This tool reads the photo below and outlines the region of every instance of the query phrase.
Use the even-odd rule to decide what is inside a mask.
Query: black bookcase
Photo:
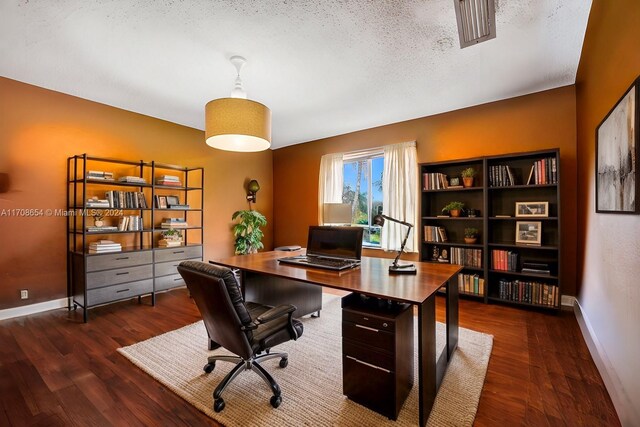
[[[561,293],[560,164],[559,149],[420,164],[422,191],[421,195],[420,260],[430,262],[455,262],[465,266],[458,279],[459,295],[485,302],[494,302],[556,310],[560,308]],[[443,216],[442,208],[453,201],[463,202],[465,207],[460,217]],[[472,167],[476,172],[472,186],[464,188],[461,171]],[[465,228],[475,228],[480,232],[475,243],[466,243],[464,237]],[[451,186],[452,178],[459,178],[459,186]],[[445,241],[442,232],[437,232],[437,227],[444,229]]]

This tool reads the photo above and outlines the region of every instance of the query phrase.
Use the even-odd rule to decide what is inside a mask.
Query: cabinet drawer
[[[342,343],[342,351],[343,355],[352,357],[359,360],[391,371],[395,370],[395,363],[394,358],[390,353],[382,352],[375,348],[358,342],[343,338]],[[399,355],[396,357],[402,357],[407,355]]]
[[[87,305],[91,306],[136,296],[144,294],[151,293],[153,289],[153,280],[150,279],[140,281],[122,284],[95,289],[87,290]]]
[[[396,418],[394,393],[395,389],[395,377],[393,373],[386,370],[383,370],[352,357],[343,355],[343,393],[352,400],[388,417],[394,419]]]
[[[144,264],[152,264],[152,252],[148,249],[147,251],[131,252],[122,252],[107,254],[93,255],[87,256],[87,272],[126,267]]]
[[[342,324],[342,337],[366,344],[377,349],[381,349],[389,352],[393,354],[395,346],[394,334],[389,332],[366,326],[355,323],[343,321]]]
[[[395,323],[393,319],[385,318],[355,310],[351,310],[347,308],[343,308],[342,314],[343,320],[379,330],[392,332],[394,331]]]
[[[156,292],[165,290],[180,286],[184,286],[185,282],[180,274],[175,274],[173,275],[160,277],[155,279],[155,290]]]
[[[152,271],[152,264],[139,266],[87,273],[87,289],[92,289],[106,286],[116,284],[135,281],[154,277],[153,276]]]
[[[183,247],[179,247],[159,249],[155,249],[155,262],[164,262],[178,260],[183,260],[193,258],[202,258],[202,246],[187,246]]]
[[[155,271],[155,277],[175,274],[178,274],[177,267],[183,260],[172,261],[159,263],[156,263],[154,267]],[[195,258],[194,260],[200,260],[200,258]]]

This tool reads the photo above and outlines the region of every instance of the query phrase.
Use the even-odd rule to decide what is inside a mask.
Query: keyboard
[[[354,260],[343,260],[324,258],[301,256],[297,256],[293,257],[287,257],[278,259],[279,262],[303,266],[315,267],[333,270],[343,270],[359,266],[359,262]]]

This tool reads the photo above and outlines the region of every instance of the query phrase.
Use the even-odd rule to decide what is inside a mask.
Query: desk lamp
[[[380,226],[384,226],[385,219],[408,227],[407,233],[404,238],[402,242],[401,246],[396,257],[393,262],[389,267],[389,273],[398,274],[416,274],[416,269],[415,265],[411,264],[398,264],[399,259],[402,254],[408,238],[410,232],[413,225],[409,223],[392,218],[383,214],[378,215],[374,216],[373,221],[374,224]]]

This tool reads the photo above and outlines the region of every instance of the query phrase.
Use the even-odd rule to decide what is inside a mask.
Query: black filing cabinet
[[[413,315],[411,305],[373,298],[353,293],[342,298],[342,328],[343,392],[348,398],[391,419],[395,420],[413,384],[414,350],[413,325]]]

